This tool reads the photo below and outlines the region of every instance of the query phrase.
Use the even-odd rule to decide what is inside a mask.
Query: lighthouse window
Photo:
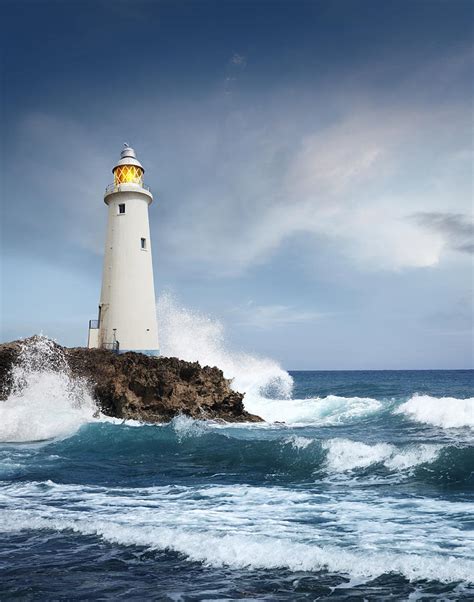
[[[125,214],[125,204],[119,204],[118,206],[119,210],[119,214]]]
[[[142,249],[146,249],[146,238],[141,238],[141,247]]]

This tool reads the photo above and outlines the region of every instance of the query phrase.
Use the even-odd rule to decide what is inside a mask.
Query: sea
[[[264,423],[222,424],[179,416],[167,424],[144,424],[105,417],[97,411],[86,383],[73,379],[63,358],[46,337],[25,346],[13,374],[13,389],[7,401],[0,403],[0,600],[11,600],[309,600],[474,600],[474,370],[324,371],[285,371],[276,361],[228,349],[221,323],[186,309],[167,299],[161,306],[163,347],[168,354],[221,366],[235,389],[245,391],[245,408],[265,419]]]

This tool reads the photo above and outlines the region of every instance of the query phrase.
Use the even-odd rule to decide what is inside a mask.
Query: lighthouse
[[[104,201],[108,209],[108,218],[98,319],[89,321],[88,347],[110,349],[118,353],[134,351],[152,355],[159,355],[158,334],[148,210],[153,200],[152,194],[143,181],[144,169],[136,155],[134,149],[125,144],[118,162],[113,169],[114,181],[105,190]]]

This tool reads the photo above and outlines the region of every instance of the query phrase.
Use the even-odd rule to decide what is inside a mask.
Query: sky
[[[171,294],[179,304],[223,322],[231,347],[275,358],[287,369],[428,369],[473,367],[473,186],[472,149],[473,3],[461,0],[400,1],[238,1],[6,0],[2,3],[1,126],[1,341],[43,332],[66,345],[86,345],[88,320],[97,316],[107,211],[102,196],[124,141],[135,148],[155,197],[150,217],[156,295]]]

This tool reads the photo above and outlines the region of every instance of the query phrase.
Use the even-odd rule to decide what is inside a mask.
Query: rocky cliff
[[[68,370],[73,378],[85,379],[99,407],[104,414],[116,417],[151,422],[165,422],[182,413],[197,419],[216,419],[230,422],[261,421],[259,417],[244,411],[243,394],[233,391],[230,386],[230,381],[224,378],[222,371],[216,367],[201,367],[199,363],[164,357],[155,358],[132,352],[117,355],[110,351],[100,349],[66,348],[53,344],[63,359],[63,368]],[[36,339],[0,344],[0,399],[6,399],[12,387],[12,367],[19,362],[26,346]]]

